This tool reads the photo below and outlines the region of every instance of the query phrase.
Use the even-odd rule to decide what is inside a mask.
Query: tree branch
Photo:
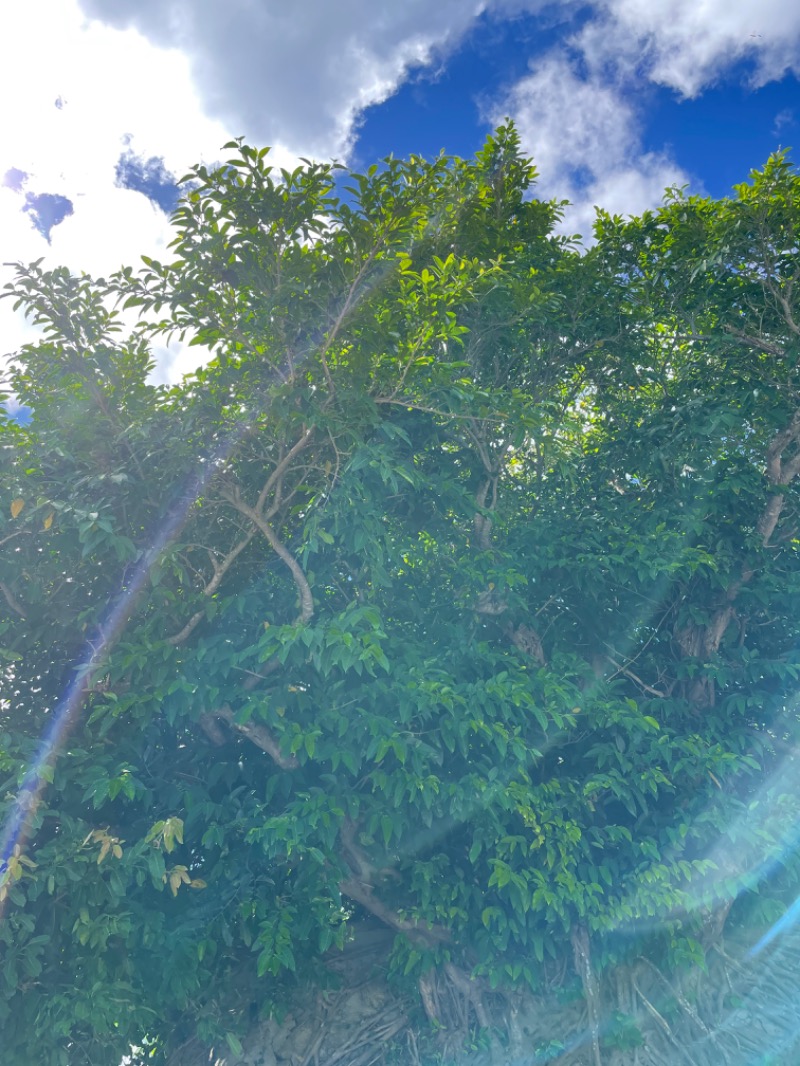
[[[233,711],[227,704],[214,711],[212,717],[223,720],[234,730],[240,733],[262,750],[268,754],[279,767],[285,770],[293,770],[300,766],[295,756],[285,756],[280,749],[280,745],[267,726],[262,723],[249,721],[245,723],[237,722]]]
[[[417,943],[427,946],[450,941],[449,931],[439,926],[403,918],[374,895],[374,881],[376,877],[389,871],[378,871],[355,839],[356,827],[347,817],[340,828],[341,856],[353,875],[339,882],[340,891],[362,905],[368,911],[389,927],[405,934]]]
[[[4,582],[0,582],[0,590],[10,608],[22,618],[26,618],[27,614],[24,608],[18,601],[9,587]]]
[[[755,571],[751,566],[744,565],[737,579],[728,586],[724,602],[717,607],[707,624],[701,627],[691,623],[675,636],[685,654],[694,658],[708,658],[716,654],[729,625],[735,615],[735,601],[744,585],[753,578]],[[796,409],[786,427],[775,434],[766,451],[766,475],[769,482],[776,487],[785,488],[800,474],[800,450],[785,462],[783,458],[786,449],[792,444],[800,445],[800,409]],[[755,525],[763,547],[768,547],[784,507],[785,492],[772,492]],[[708,678],[698,677],[693,683],[690,696],[695,702],[708,696]]]
[[[250,530],[234,547],[224,558],[222,562],[218,564],[212,555],[213,576],[203,589],[203,595],[207,597],[212,596],[218,589],[225,574],[239,555],[247,546],[255,535],[255,530]],[[179,632],[167,638],[167,643],[174,646],[181,644],[185,641],[205,616],[205,610],[196,611]]]
[[[310,586],[304,571],[298,562],[281,541],[267,519],[257,510],[246,503],[242,498],[238,486],[231,489],[223,489],[222,494],[239,512],[247,517],[263,534],[274,551],[290,571],[298,592],[301,610],[295,624],[305,624],[313,617],[315,606]]]
[[[785,449],[792,443],[800,443],[800,408],[794,414],[788,426],[775,435],[767,451],[766,460],[767,476],[770,482],[777,486],[785,486],[791,483],[800,472],[800,451],[784,464],[782,460]],[[769,499],[765,509],[759,519],[756,527],[763,545],[767,546],[776,527],[783,509],[785,497],[783,493],[774,493]]]
[[[583,925],[573,927],[571,938],[575,970],[581,981],[588,1013],[593,1055],[595,1066],[602,1066],[600,1043],[600,1014],[599,991],[591,960],[591,948],[588,932]]]
[[[449,931],[442,927],[412,919],[403,918],[375,896],[372,885],[356,878],[352,877],[342,880],[339,884],[340,891],[354,900],[389,927],[408,936],[412,941],[425,946],[448,942],[451,938]]]
[[[631,670],[619,664],[610,656],[605,656],[610,664],[614,666],[617,674],[621,674],[627,677],[640,687],[643,691],[657,698],[667,698],[669,694],[660,691],[650,686]],[[613,679],[613,675],[609,680]]]
[[[756,337],[752,337],[745,333],[729,325],[724,325],[724,330],[740,343],[744,345],[774,356],[782,358],[785,356],[785,351],[780,346]]]
[[[259,513],[263,512],[264,505],[269,494],[279,483],[294,458],[309,445],[313,437],[314,431],[313,427],[306,427],[298,440],[286,454],[281,458],[263,486],[258,498],[255,508]],[[276,513],[276,509],[270,511],[270,516]]]
[[[349,288],[343,304],[320,349],[320,360],[331,396],[335,394],[335,387],[327,360],[327,354],[336,339],[343,324],[348,315],[360,298],[359,289],[368,269],[376,257],[386,237],[381,235],[364,260]]]
[[[498,476],[494,474],[487,477],[482,484],[477,493],[475,503],[477,508],[473,521],[478,546],[481,550],[489,551],[491,547],[491,532],[493,525],[492,519],[480,512],[487,509],[486,502],[489,490],[492,489],[492,500],[489,509],[493,511],[496,507],[497,497],[497,488]]]

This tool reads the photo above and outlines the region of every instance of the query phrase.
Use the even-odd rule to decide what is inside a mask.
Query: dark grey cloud
[[[455,45],[491,0],[338,0],[296,0],[295,4],[261,0],[238,3],[227,0],[80,0],[85,13],[119,29],[133,27],[158,45],[179,48],[191,61],[194,80],[207,114],[224,122],[231,132],[261,143],[280,144],[302,154],[324,156],[346,152],[362,109],[386,98],[397,88],[408,70],[430,60],[435,52]]]

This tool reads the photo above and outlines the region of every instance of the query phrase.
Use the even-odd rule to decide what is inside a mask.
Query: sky
[[[0,263],[38,259],[98,276],[165,252],[178,179],[195,163],[220,161],[222,144],[240,134],[252,145],[271,145],[276,166],[292,165],[298,158],[332,159],[361,169],[388,155],[474,154],[494,126],[512,117],[539,172],[537,195],[571,200],[563,227],[590,240],[595,205],[626,215],[657,206],[667,186],[687,185],[690,192],[722,197],[778,149],[798,149],[789,158],[800,159],[800,4],[777,0],[559,0],[291,0],[26,0],[0,6]],[[7,299],[0,302],[0,352],[12,351],[35,335]],[[156,380],[174,381],[197,364],[198,348],[159,349]],[[11,279],[10,267],[0,267],[0,284]]]

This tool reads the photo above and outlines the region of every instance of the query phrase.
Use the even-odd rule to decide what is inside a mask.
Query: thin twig
[[[247,546],[255,535],[255,530],[250,530],[225,557],[220,564],[212,559],[214,574],[203,590],[203,595],[210,598],[219,588],[225,574],[239,555]],[[174,646],[183,643],[205,616],[205,609],[194,613],[180,631],[167,639],[167,643]]]
[[[287,453],[280,459],[275,468],[267,479],[259,495],[256,505],[256,510],[262,513],[264,505],[269,494],[278,484],[293,459],[310,444],[314,432],[313,427],[304,427],[302,435]],[[276,510],[272,510],[269,516],[273,516]]]
[[[642,690],[651,695],[658,698],[668,698],[668,694],[660,691],[647,684],[636,674],[628,668],[620,665],[610,656],[605,657],[616,669],[616,674],[607,680],[612,680],[617,673],[626,676],[640,686]]]

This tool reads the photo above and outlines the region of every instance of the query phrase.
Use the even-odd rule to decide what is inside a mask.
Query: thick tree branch
[[[766,471],[768,479],[773,485],[784,487],[790,484],[800,472],[800,451],[784,463],[783,454],[791,443],[800,444],[800,408],[794,414],[788,426],[776,434],[768,449],[766,459]],[[771,495],[757,525],[757,530],[764,546],[768,545],[783,510],[785,495],[781,492]]]
[[[753,578],[755,571],[750,565],[744,565],[739,576],[728,588],[723,603],[719,604],[708,622],[702,626],[690,624],[674,635],[685,655],[694,658],[709,659],[717,653],[728,627],[736,615],[735,602],[742,588]],[[794,412],[788,425],[775,434],[766,452],[766,477],[772,485],[784,489],[800,474],[800,408]],[[785,493],[781,491],[771,494],[755,526],[763,547],[768,547],[784,507]],[[693,681],[689,696],[693,702],[713,702],[713,689],[708,678],[700,676]],[[784,460],[784,453],[793,444],[799,448],[789,459]]]
[[[250,721],[243,723],[237,722],[234,712],[227,704],[213,712],[213,717],[225,721],[233,730],[237,731],[270,756],[279,767],[286,770],[295,770],[300,764],[294,755],[285,756],[280,749],[280,745],[267,726],[262,723]]]
[[[783,494],[773,494],[768,500],[767,505],[759,519],[756,528],[763,545],[767,546],[776,527],[783,509],[784,499]]]
[[[450,940],[450,932],[442,927],[401,917],[374,895],[374,880],[390,871],[377,870],[356,840],[356,827],[350,819],[345,819],[340,829],[341,856],[353,875],[339,882],[340,891],[359,903],[375,917],[391,928],[407,935],[416,942],[428,946]]]
[[[779,345],[775,344],[760,337],[754,337],[729,325],[724,326],[725,331],[741,344],[759,351],[781,358],[785,357],[785,350]],[[707,339],[702,335],[698,335],[697,339]]]
[[[491,532],[493,525],[492,519],[482,512],[487,510],[486,502],[490,488],[492,492],[492,500],[488,509],[493,511],[496,507],[498,478],[496,474],[485,478],[476,496],[476,511],[473,521],[478,546],[481,550],[488,551],[491,547]]]
[[[581,981],[588,1013],[594,1064],[598,1066],[602,1066],[600,1042],[600,1021],[601,1009],[598,985],[592,966],[590,941],[586,927],[579,925],[573,928],[571,938],[575,970]]]
[[[315,610],[313,597],[309,583],[304,571],[298,562],[281,541],[268,520],[257,510],[246,503],[242,498],[237,485],[231,489],[223,489],[223,496],[242,514],[248,518],[263,534],[274,551],[290,571],[298,592],[300,603],[300,614],[296,620],[297,624],[305,624],[312,618]]]
[[[442,927],[412,919],[403,918],[375,896],[372,885],[353,877],[340,881],[339,886],[340,891],[361,905],[375,917],[391,928],[408,936],[412,941],[427,946],[447,942],[451,939],[449,931]]]
[[[199,724],[208,738],[215,747],[222,747],[226,742],[226,736],[216,720],[215,716],[207,713],[202,715],[199,720]]]

